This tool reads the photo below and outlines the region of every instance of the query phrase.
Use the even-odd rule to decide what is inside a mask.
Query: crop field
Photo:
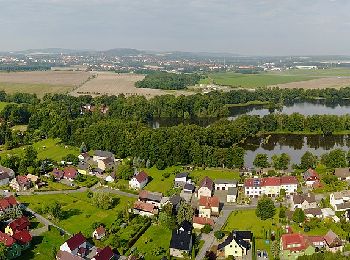
[[[350,69],[327,69],[321,70],[291,70],[280,72],[269,72],[257,74],[243,74],[231,72],[223,73],[213,73],[208,75],[208,78],[204,79],[201,83],[206,84],[212,83],[214,84],[235,87],[239,87],[254,88],[270,86],[277,86],[283,88],[338,88],[348,86],[350,86]]]
[[[156,89],[136,88],[134,83],[141,80],[145,77],[143,75],[129,74],[124,74],[110,73],[106,72],[104,73],[98,73],[97,76],[80,87],[71,92],[72,96],[85,95],[90,95],[94,96],[103,95],[116,95],[123,94],[126,96],[141,95],[150,98],[158,95],[173,94],[189,94],[185,91],[167,91]]]
[[[44,96],[47,93],[66,93],[70,91],[84,82],[92,75],[87,72],[82,72],[64,71],[60,72],[56,71],[34,71],[30,72],[0,72],[0,90],[4,90],[5,92],[10,94],[19,92],[24,93],[31,93],[36,94],[40,97]]]

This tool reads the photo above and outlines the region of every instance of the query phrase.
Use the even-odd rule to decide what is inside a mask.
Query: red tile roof
[[[96,233],[99,235],[105,234],[106,232],[105,228],[102,226],[98,226],[100,227],[96,228]]]
[[[27,229],[30,225],[30,222],[27,217],[24,216],[22,217],[12,221],[9,225],[9,226],[12,230],[13,231],[19,231]]]
[[[32,238],[31,234],[26,230],[21,230],[23,231],[18,231],[14,233],[12,237],[19,243],[22,244],[26,244],[30,242],[31,242]]]
[[[10,236],[2,232],[0,232],[0,242],[4,244],[4,245],[8,247],[12,246],[15,242],[15,240]]]
[[[311,181],[320,180],[320,178],[317,172],[314,170],[310,168],[304,173],[304,177],[303,175],[305,181]]]
[[[77,174],[77,170],[73,167],[66,167],[64,170],[64,177],[71,179],[72,179],[76,178]]]
[[[7,198],[8,203],[13,206],[18,205],[19,204],[13,195],[10,196],[5,198],[6,200]]]
[[[25,176],[20,176],[22,175],[18,176],[17,175],[16,179],[19,185],[24,185],[28,183],[29,182],[30,182],[28,178]]]
[[[218,207],[219,207],[219,198],[215,196],[211,197],[203,196],[201,196],[199,200],[199,206],[203,206],[207,208]]]
[[[71,250],[72,251],[79,247],[81,245],[85,242],[86,242],[86,238],[83,236],[81,232],[80,232],[76,234],[67,240],[66,242],[68,246]]]
[[[282,185],[297,184],[299,183],[297,178],[294,176],[284,176],[280,177],[281,179],[281,183]]]
[[[107,247],[103,248],[94,258],[94,259],[99,260],[110,260],[114,255],[113,251],[112,250],[108,245]]]
[[[2,210],[6,210],[10,205],[7,199],[5,198],[3,199],[1,199],[0,202],[0,207]]]
[[[136,209],[147,212],[154,213],[155,207],[153,204],[143,202],[139,201],[135,201],[134,205],[134,209]]]
[[[258,187],[273,186],[277,186],[294,184],[298,184],[298,181],[296,177],[294,176],[283,176],[281,177],[276,177],[256,178],[252,178],[246,179],[244,185],[247,187]]]
[[[284,234],[281,236],[282,250],[298,251],[302,251],[309,247],[309,241],[301,234],[296,233],[294,234]]]
[[[201,181],[199,186],[202,187],[206,187],[211,190],[213,190],[214,184],[212,180],[207,176]]]
[[[138,182],[141,183],[147,180],[148,179],[148,175],[143,171],[142,171],[135,176],[135,177]]]
[[[213,219],[204,217],[198,217],[194,216],[193,219],[193,223],[194,223],[202,225],[208,224],[212,226],[214,226],[214,223]]]

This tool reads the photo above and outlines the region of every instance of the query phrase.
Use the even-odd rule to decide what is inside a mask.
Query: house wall
[[[183,256],[183,252],[184,253],[190,254],[189,253],[188,251],[184,251],[172,248],[170,248],[170,255],[176,257],[180,258],[184,258]]]
[[[211,197],[212,195],[212,191],[206,187],[202,187],[198,189],[198,198],[200,198],[202,196]]]
[[[224,250],[225,250],[225,256],[226,258],[230,256],[239,257],[241,257],[247,254],[246,250],[238,245],[235,240],[231,240],[233,241],[228,245],[226,246]]]
[[[280,191],[280,186],[265,186],[264,193],[269,196],[278,196]]]
[[[72,252],[68,246],[66,242],[60,246],[60,250],[62,251],[66,251],[67,252],[72,253]]]
[[[230,203],[236,202],[236,195],[227,195],[227,202]]]
[[[203,206],[200,206],[199,209],[199,216],[201,217],[205,217],[210,218],[211,216],[211,209],[208,209]]]
[[[201,229],[205,226],[204,225],[196,223],[193,223],[193,228],[196,229]]]
[[[236,184],[229,183],[231,184],[215,184],[215,190],[225,190],[227,191],[229,187],[237,187]]]

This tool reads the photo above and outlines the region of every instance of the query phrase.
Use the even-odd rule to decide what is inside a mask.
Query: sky
[[[346,0],[0,0],[0,51],[46,48],[58,48],[104,50],[115,48],[135,48],[143,50],[166,51],[184,51],[227,52],[245,55],[350,55],[350,1]]]

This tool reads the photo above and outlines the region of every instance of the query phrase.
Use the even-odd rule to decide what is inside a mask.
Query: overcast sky
[[[54,47],[76,49],[92,49],[101,50],[124,47],[148,50],[166,50],[228,52],[249,55],[300,55],[323,54],[350,54],[350,0],[345,0],[0,0],[0,50],[13,50]]]

